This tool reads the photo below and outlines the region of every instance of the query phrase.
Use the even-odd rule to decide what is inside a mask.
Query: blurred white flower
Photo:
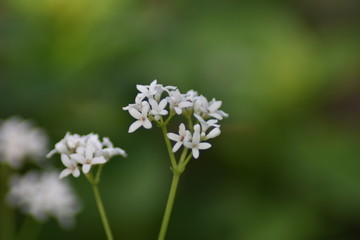
[[[80,208],[79,202],[68,182],[58,180],[58,173],[54,171],[44,172],[32,171],[23,176],[16,176],[12,178],[10,185],[10,190],[7,195],[7,199],[10,204],[15,207],[19,207],[23,212],[32,216],[36,219],[42,221],[46,220],[50,217],[56,218],[61,226],[68,227],[74,223],[74,216],[79,212]]]
[[[30,121],[24,120],[18,117],[13,117],[0,123],[0,161],[4,161],[12,167],[17,168],[21,167],[26,159],[28,158],[37,162],[41,161],[46,153],[47,149],[48,139],[45,133],[42,129],[34,127]]]
[[[71,159],[76,161],[82,165],[82,170],[84,174],[87,174],[90,170],[91,166],[97,164],[102,164],[106,162],[106,159],[102,156],[95,157],[96,150],[92,145],[88,145],[85,150],[84,154],[72,154],[70,155]]]
[[[199,150],[203,150],[207,149],[211,147],[211,144],[210,144],[206,142],[201,142],[200,129],[200,125],[198,124],[197,123],[194,127],[194,132],[190,141],[184,142],[184,146],[192,150],[193,157],[196,159],[199,157]]]
[[[185,129],[185,126],[182,122],[179,127],[179,133],[178,135],[173,133],[168,133],[167,136],[169,139],[176,142],[172,149],[173,152],[175,152],[186,142],[188,142],[191,137],[191,136],[190,132]]]
[[[77,162],[72,159],[71,159],[65,154],[61,154],[61,160],[64,166],[68,167],[61,172],[59,177],[60,179],[65,177],[71,174],[75,177],[79,177],[80,175],[80,171],[77,165]]]
[[[55,145],[55,149],[51,151],[48,155],[49,157],[56,153],[61,153],[61,160],[63,164],[66,168],[61,173],[59,177],[63,178],[71,174],[75,177],[78,177],[80,174],[79,167],[86,175],[90,170],[91,166],[95,164],[103,164],[107,162],[111,157],[118,155],[125,157],[127,156],[126,152],[120,148],[115,148],[109,138],[103,138],[103,141],[100,141],[98,134],[90,133],[90,134],[81,136],[77,134],[73,134],[67,133],[64,138]]]

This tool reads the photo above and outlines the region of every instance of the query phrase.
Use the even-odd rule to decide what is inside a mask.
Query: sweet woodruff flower
[[[22,176],[16,175],[11,179],[10,186],[10,190],[7,195],[7,199],[10,205],[20,208],[21,211],[32,216],[38,220],[43,221],[51,217],[56,218],[61,226],[66,227],[73,225],[74,220],[74,216],[79,212],[80,208],[79,202],[72,189],[67,181],[60,181],[58,178],[58,173],[54,171],[44,172],[32,171]]]
[[[45,133],[42,129],[34,127],[32,122],[24,120],[18,117],[13,117],[0,123],[0,161],[4,162],[14,168],[18,168],[21,167],[26,159],[30,159],[36,162],[42,161],[43,157],[47,150],[48,139]]]
[[[93,133],[83,136],[77,134],[73,134],[67,133],[64,138],[55,144],[55,149],[50,152],[46,157],[50,157],[54,154],[57,153],[61,154],[61,160],[63,164],[66,168],[61,172],[60,177],[61,178],[65,177],[71,174],[75,177],[79,177],[80,173],[79,169],[82,169],[83,173],[86,174],[90,171],[92,165],[99,164],[103,164],[107,162],[111,158],[116,155],[127,156],[126,152],[120,148],[115,148],[109,138],[104,138],[101,142],[98,135]]]
[[[193,90],[189,90],[186,94],[182,94],[178,88],[171,86],[164,86],[157,83],[156,79],[149,85],[136,85],[139,92],[135,98],[135,103],[122,108],[129,112],[131,116],[137,119],[129,128],[129,133],[133,132],[142,126],[149,130],[152,126],[151,121],[156,121],[159,125],[169,122],[162,119],[169,115],[170,120],[173,115],[184,115],[189,123],[189,127],[193,132],[185,129],[185,126],[182,122],[179,127],[179,134],[172,133],[168,133],[167,136],[170,140],[175,141],[172,151],[176,152],[183,146],[192,150],[194,158],[198,158],[200,150],[211,148],[211,144],[202,141],[214,138],[221,134],[219,120],[228,117],[228,114],[219,109],[223,103],[214,99],[208,101],[206,97]],[[195,121],[195,126],[192,125],[192,121],[189,121],[193,116]]]

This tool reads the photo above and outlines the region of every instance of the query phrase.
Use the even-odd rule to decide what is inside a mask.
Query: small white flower
[[[85,154],[72,154],[70,158],[76,161],[81,164],[82,164],[82,170],[84,174],[87,174],[90,170],[92,165],[98,164],[102,164],[106,162],[106,159],[102,156],[96,157],[95,154],[95,149],[93,146],[89,145],[86,147]]]
[[[71,159],[66,155],[65,154],[61,154],[61,160],[64,166],[68,167],[62,171],[59,176],[60,179],[65,177],[71,174],[75,177],[79,177],[80,176],[80,172],[77,165],[77,162]]]
[[[215,124],[219,121],[215,119],[211,119],[207,121],[206,121],[200,116],[198,114],[194,113],[194,115],[198,120],[201,125],[201,138],[204,138],[205,140],[209,139],[214,138],[220,135],[221,131],[220,130],[220,126],[219,124]],[[215,127],[207,134],[206,135],[207,130],[211,127]]]
[[[149,105],[147,102],[142,102],[144,103],[142,108],[140,112],[134,108],[130,108],[129,111],[130,115],[134,117],[135,119],[139,119],[138,120],[131,124],[128,132],[131,133],[138,129],[138,128],[142,126],[147,129],[149,129],[153,126],[152,125],[149,119],[148,120]]]
[[[175,111],[178,115],[182,114],[182,112],[184,108],[188,108],[193,106],[193,103],[187,100],[185,95],[181,94],[177,89],[174,91],[169,92],[169,97],[167,98],[170,105],[170,108],[174,109]]]
[[[175,141],[176,143],[173,147],[172,151],[175,152],[186,142],[189,141],[189,140],[191,136],[190,132],[185,129],[185,126],[182,122],[179,127],[179,135],[172,133],[168,133],[167,136],[170,140]]]
[[[144,99],[146,97],[150,99],[151,97],[152,99],[157,92],[156,90],[157,84],[157,80],[153,80],[150,85],[136,85],[136,87],[140,92],[140,97],[141,95]]]
[[[208,115],[217,119],[221,120],[225,117],[228,117],[228,114],[218,109],[221,107],[222,103],[222,101],[217,101],[214,99],[212,99],[209,103],[209,105],[207,109],[208,111]]]
[[[0,161],[4,161],[9,165],[14,168],[18,168],[22,166],[25,160],[28,158],[37,162],[42,160],[47,151],[47,145],[48,141],[47,137],[42,129],[34,127],[32,123],[29,121],[24,120],[18,117],[13,117],[0,123]]]
[[[96,153],[96,156],[102,156],[107,160],[116,155],[120,155],[124,157],[128,157],[127,156],[126,152],[123,149],[119,148],[114,148],[112,143],[109,138],[105,137],[103,138],[103,142],[102,145],[107,148],[104,148],[102,149]]]
[[[211,147],[211,144],[210,144],[206,142],[201,142],[200,129],[200,125],[198,124],[197,123],[194,127],[194,132],[191,141],[184,142],[184,146],[190,149],[192,149],[192,154],[196,160],[199,156],[199,150],[203,150],[207,149]]]
[[[11,179],[10,186],[10,190],[7,196],[8,202],[13,206],[19,207],[23,212],[29,214],[38,220],[43,221],[52,216],[57,219],[61,226],[68,227],[72,225],[74,221],[74,216],[80,211],[80,206],[77,198],[68,182],[63,180],[62,181],[58,179],[58,173],[53,171],[41,173],[37,171],[32,171],[23,176],[16,176]]]
[[[168,103],[166,99],[162,99],[159,104],[153,99],[149,99],[149,102],[151,106],[150,114],[154,116],[155,119],[158,120],[160,119],[160,116],[163,116],[168,114],[168,112],[165,108],[167,104]]]
[[[70,134],[68,131],[65,136],[62,140],[55,144],[55,149],[51,150],[47,155],[47,159],[48,158],[52,157],[55,153],[63,154],[67,154],[67,155],[71,154],[76,153],[79,147],[83,147],[85,144],[86,139],[77,134]]]

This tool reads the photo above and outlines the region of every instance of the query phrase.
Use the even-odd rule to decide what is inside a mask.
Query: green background
[[[140,130],[128,135],[127,130],[133,119],[122,107],[133,102],[136,94],[135,84],[148,84],[154,79],[165,85],[174,85],[184,92],[192,88],[210,99],[214,97],[223,101],[222,109],[231,116],[222,121],[222,135],[212,141],[213,148],[202,152],[199,159],[191,161],[186,171],[182,176],[168,233],[168,239],[311,240],[360,240],[360,3],[356,0],[205,1],[55,0],[1,0],[0,5],[0,119],[18,115],[33,120],[49,134],[52,145],[63,137],[66,131],[82,134],[93,132],[110,137],[116,146],[124,148],[130,157],[123,159],[118,156],[105,166],[100,188],[116,239],[155,239],[158,233],[171,179],[170,164],[160,129]],[[105,238],[90,187],[83,177],[70,180],[82,201],[83,211],[78,215],[76,228],[63,231],[53,219],[45,224],[40,239],[101,239]],[[61,170],[59,156],[49,159]]]

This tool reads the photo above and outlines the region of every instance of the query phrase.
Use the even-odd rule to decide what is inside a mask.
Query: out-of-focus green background
[[[360,240],[360,2],[356,0],[199,1],[61,0],[1,0],[0,5],[0,118],[18,115],[34,120],[47,131],[53,144],[64,136],[67,130],[82,134],[93,132],[110,137],[116,145],[125,148],[130,156],[126,159],[116,157],[105,168],[100,187],[116,239],[156,239],[164,208],[171,179],[170,165],[159,129],[146,130],[142,129],[132,134],[126,133],[133,118],[121,108],[134,100],[136,92],[135,84],[147,84],[156,78],[161,84],[178,86],[182,91],[195,89],[209,98],[223,100],[223,110],[231,116],[222,122],[222,135],[213,141],[211,150],[202,152],[199,160],[193,160],[182,177],[168,234],[168,239],[313,240]],[[77,225],[73,230],[62,231],[54,220],[46,223],[40,239],[105,239],[91,190],[84,178],[70,180],[83,202],[83,211],[77,218]],[[61,167],[58,155],[50,160]]]

